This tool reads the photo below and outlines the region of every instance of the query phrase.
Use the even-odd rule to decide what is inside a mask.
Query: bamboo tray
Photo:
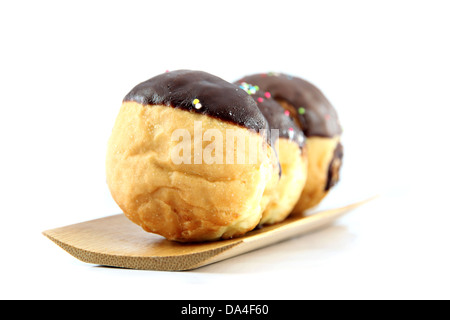
[[[307,216],[290,217],[280,223],[251,231],[244,236],[232,239],[202,243],[179,243],[170,241],[160,236],[146,232],[130,221],[122,214],[116,215],[49,230],[42,233],[73,256],[86,263],[108,266],[135,269],[177,271],[194,269],[282,241],[329,225],[341,216],[373,199],[373,198],[342,207],[323,211]]]

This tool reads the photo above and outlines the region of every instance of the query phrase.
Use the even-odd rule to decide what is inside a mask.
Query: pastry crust
[[[273,190],[272,196],[264,211],[260,224],[273,224],[282,221],[289,216],[297,203],[305,185],[307,173],[307,159],[306,155],[296,142],[285,138],[280,138],[276,143],[276,149],[278,154],[281,170],[281,177]]]
[[[128,218],[147,231],[159,234],[171,240],[184,241],[201,241],[235,237],[251,230],[260,223],[265,200],[263,194],[278,165],[274,160],[274,150],[266,143],[266,139],[260,134],[234,124],[205,115],[164,105],[144,105],[131,101],[125,101],[120,110],[108,144],[106,167],[107,182],[113,197]],[[225,151],[223,155],[224,163],[196,163],[195,154],[199,149],[192,143],[187,163],[173,163],[174,154],[180,156],[179,144],[181,139],[174,141],[174,132],[182,127],[193,138],[199,122],[201,125],[200,131],[203,138],[209,129],[214,129],[225,137],[228,130],[232,130],[244,139],[247,146],[256,145],[260,147],[260,156],[255,158],[248,147],[243,151],[236,146],[235,153],[236,157],[245,156],[246,161],[242,164],[236,163],[227,163]],[[201,150],[207,150],[213,141],[201,141]],[[222,146],[226,151],[226,142],[223,138]],[[213,140],[218,146],[220,141]]]
[[[317,137],[310,137],[306,139],[306,148],[308,156],[307,176],[305,186],[298,201],[293,210],[294,213],[302,213],[309,209],[314,207],[319,204],[328,193],[330,188],[326,186],[329,184],[329,170],[333,163],[336,163],[336,171],[339,172],[340,166],[340,159],[334,159],[334,153],[340,142],[340,137],[331,138]],[[338,177],[333,178],[337,181]]]

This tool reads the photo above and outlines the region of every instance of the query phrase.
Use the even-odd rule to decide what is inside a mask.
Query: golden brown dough
[[[249,130],[208,116],[160,105],[147,106],[134,102],[124,102],[118,116],[108,145],[107,158],[107,181],[113,197],[127,217],[147,231],[162,235],[168,239],[182,241],[200,241],[234,237],[246,233],[259,224],[262,214],[263,193],[276,165],[272,161],[273,150],[260,135]],[[174,164],[170,156],[180,141],[171,141],[172,133],[179,128],[186,128],[194,138],[194,121],[201,121],[203,136],[208,129],[216,129],[225,137],[227,129],[235,130],[244,137],[247,144],[260,145],[264,153],[256,163],[232,164],[204,164],[194,164],[194,147],[192,143],[191,164]],[[212,142],[203,141],[203,149]],[[246,158],[250,157],[247,147],[245,154]],[[226,141],[222,141],[224,150]]]
[[[305,185],[307,174],[307,158],[305,153],[299,147],[297,143],[285,138],[280,138],[276,143],[276,147],[281,168],[281,176],[271,195],[270,201],[263,212],[263,216],[260,223],[261,225],[268,224],[273,224],[282,221],[289,216],[297,203]]]
[[[316,206],[323,200],[328,193],[330,188],[326,185],[330,183],[329,179],[335,181],[339,180],[340,158],[334,158],[334,153],[340,142],[339,137],[332,138],[316,137],[309,137],[306,141],[306,148],[308,155],[308,162],[306,183],[299,200],[292,211],[296,213],[301,213]],[[334,167],[332,169],[331,178],[329,178],[330,166]]]

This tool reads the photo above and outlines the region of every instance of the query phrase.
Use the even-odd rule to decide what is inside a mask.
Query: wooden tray
[[[49,230],[43,232],[44,235],[75,257],[84,262],[100,265],[135,269],[176,271],[194,269],[266,246],[327,226],[346,213],[371,200],[373,198],[343,207],[319,212],[309,216],[290,217],[278,224],[257,229],[248,233],[244,236],[232,239],[203,243],[179,243],[170,241],[160,236],[143,231],[140,227],[134,224],[121,214]]]

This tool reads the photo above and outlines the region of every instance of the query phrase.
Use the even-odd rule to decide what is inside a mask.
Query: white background
[[[1,144],[0,187],[2,219],[0,237],[0,299],[357,299],[413,299],[450,298],[450,214],[448,198],[449,185],[450,57],[450,3],[445,1],[190,1],[2,1],[0,5],[0,134]],[[136,84],[162,72],[180,68],[203,70],[231,81],[249,73],[274,71],[285,72],[308,79],[321,88],[337,109],[344,127],[345,162],[340,184],[320,206],[327,207],[348,203],[376,193],[382,195],[380,199],[355,211],[327,229],[189,272],[162,272],[127,270],[89,265],[76,260],[42,235],[44,230],[119,213],[105,183],[104,164],[106,143],[123,97]]]

